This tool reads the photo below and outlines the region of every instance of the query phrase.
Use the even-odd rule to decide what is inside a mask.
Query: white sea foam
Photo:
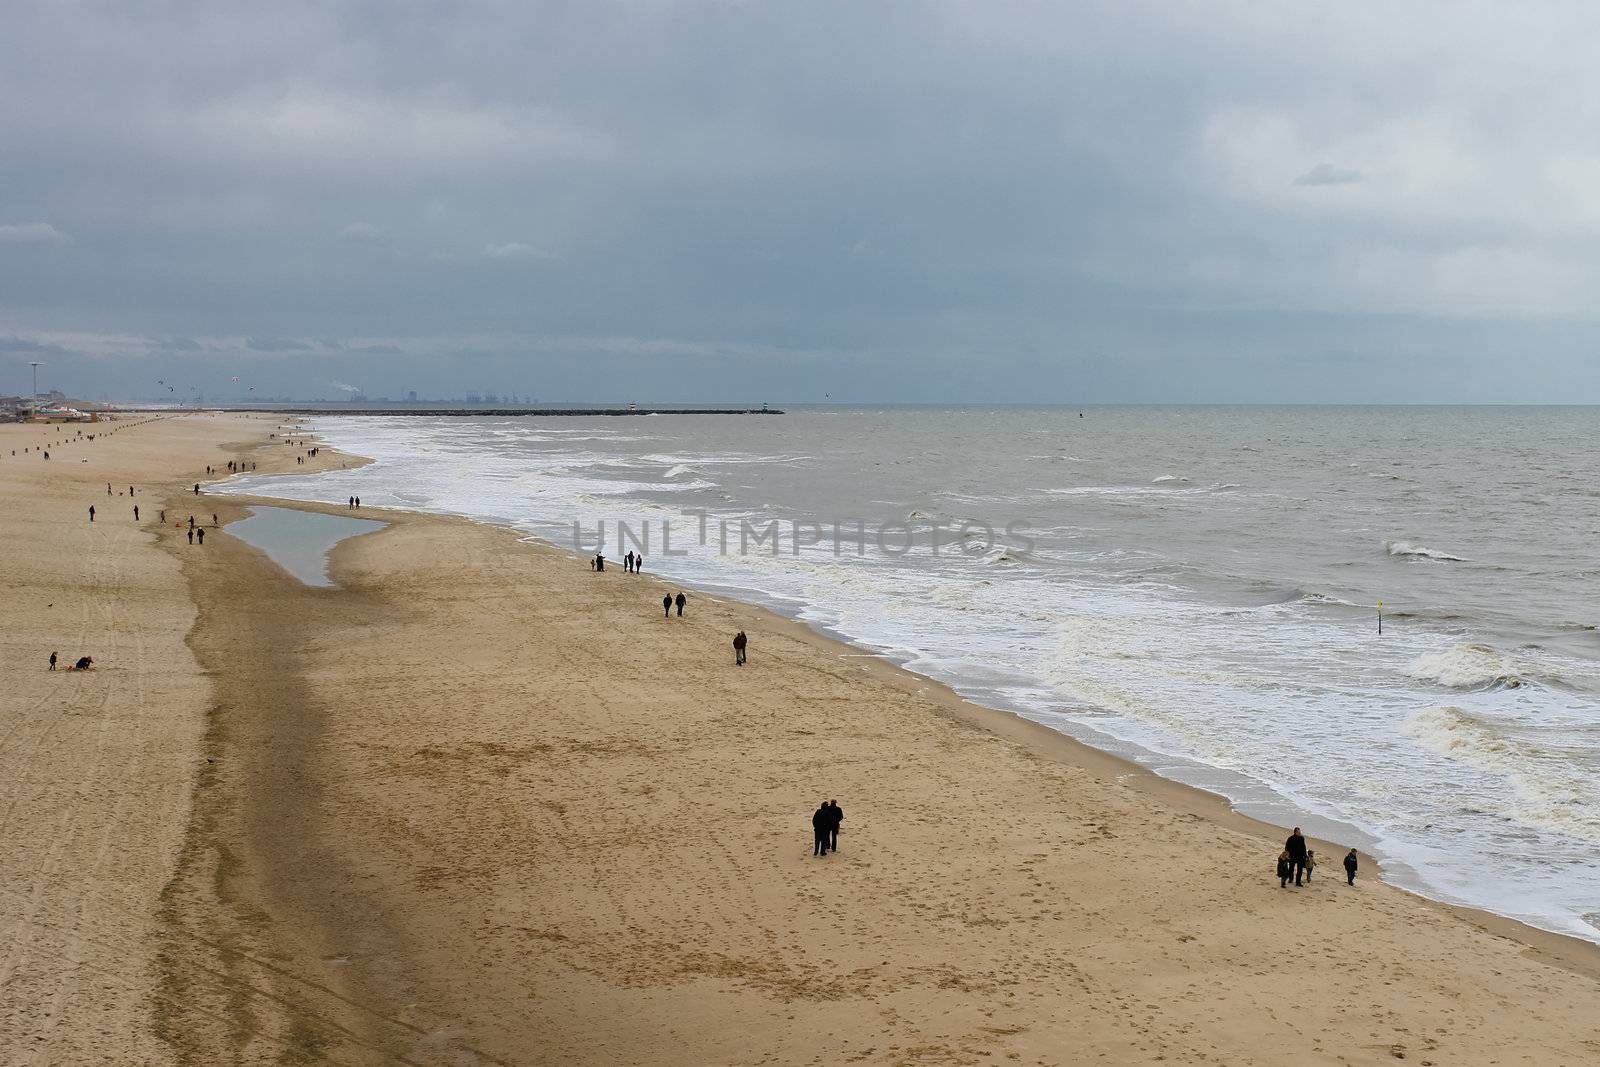
[[[1466,762],[1505,779],[1519,799],[1507,807],[1508,816],[1535,828],[1584,838],[1592,844],[1600,844],[1600,817],[1591,801],[1600,779],[1552,751],[1548,742],[1535,742],[1519,734],[1518,728],[1447,704],[1428,708],[1408,719],[1402,731],[1437,753]]]
[[[1498,650],[1484,644],[1462,643],[1441,651],[1417,657],[1406,670],[1409,677],[1457,689],[1479,689],[1501,687],[1517,687],[1523,684],[1523,669],[1515,660]]]
[[[1383,542],[1389,556],[1419,558],[1447,562],[1468,562],[1464,557],[1438,551],[1409,541],[1398,540]]]

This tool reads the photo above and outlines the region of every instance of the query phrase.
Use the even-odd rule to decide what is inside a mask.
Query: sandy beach
[[[337,589],[309,588],[225,531],[250,502],[185,491],[229,459],[249,457],[263,469],[302,469],[269,416],[131,416],[53,449],[51,461],[22,449],[75,436],[79,428],[0,426],[0,529],[8,549],[2,640],[8,667],[1,758],[0,1063],[709,1064],[1600,1063],[1600,949],[1383,886],[1369,859],[1354,889],[1339,876],[1337,842],[1314,843],[1324,864],[1310,887],[1283,891],[1272,874],[1283,831],[761,610],[690,590],[686,617],[663,619],[661,596],[675,587],[583,561],[508,531],[447,518],[363,510],[389,527],[342,543],[331,558]],[[835,797],[845,812],[839,853],[811,856],[810,812]],[[46,672],[46,656],[93,655],[91,673]],[[174,523],[222,524],[201,548]],[[750,665],[733,667],[731,634],[750,634]]]

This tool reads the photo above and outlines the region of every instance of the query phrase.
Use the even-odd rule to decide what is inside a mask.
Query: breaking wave
[[[1432,549],[1407,541],[1384,541],[1387,553],[1391,556],[1400,557],[1418,558],[1448,562],[1467,562],[1466,558]]]
[[[1407,669],[1408,676],[1416,680],[1432,682],[1451,688],[1469,690],[1516,688],[1524,685],[1523,670],[1509,657],[1490,646],[1476,643],[1462,643],[1441,652],[1419,656]]]

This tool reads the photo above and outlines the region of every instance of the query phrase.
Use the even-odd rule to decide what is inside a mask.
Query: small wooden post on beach
[[[1382,631],[1382,612],[1383,602],[1379,601],[1377,605],[1377,611],[1378,633],[1381,637]]]

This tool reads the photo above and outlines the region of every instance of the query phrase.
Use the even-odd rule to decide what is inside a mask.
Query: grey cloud
[[[0,225],[0,242],[13,243],[70,244],[70,237],[49,223],[39,222]]]
[[[250,351],[261,352],[309,351],[313,347],[309,342],[291,338],[267,337],[251,337],[246,339],[245,344]]]
[[[521,242],[510,242],[508,243],[487,245],[484,250],[484,255],[492,259],[547,259],[554,258],[552,253]]]
[[[41,342],[35,339],[17,336],[0,336],[0,353],[35,354],[66,354],[71,350],[59,345]]]
[[[766,5],[680,0],[644,4],[384,5],[346,0],[218,1],[198,7],[147,5],[115,20],[64,4],[13,4],[0,43],[6,225],[31,236],[0,243],[0,331],[96,353],[83,384],[136,386],[172,367],[194,380],[248,369],[259,390],[314,396],[334,374],[376,393],[449,395],[464,378],[552,398],[612,388],[683,397],[856,392],[857,400],[1325,399],[1358,389],[1329,353],[1406,353],[1388,398],[1425,400],[1487,382],[1493,351],[1551,351],[1523,365],[1529,395],[1600,400],[1592,294],[1600,283],[1600,206],[1585,102],[1600,91],[1584,9],[1537,5],[1525,14],[1539,64],[1507,51],[1495,13],[1424,0],[1398,11],[1350,4],[1270,21],[1249,5],[1075,4]],[[201,361],[180,345],[126,339],[193,338],[220,357]]]
[[[385,229],[366,223],[351,223],[341,228],[337,234],[338,239],[344,242],[356,244],[381,244],[387,242],[389,235]]]
[[[1327,163],[1321,163],[1295,179],[1294,184],[1301,186],[1319,186],[1353,184],[1361,182],[1364,177],[1359,170],[1335,166]]]

